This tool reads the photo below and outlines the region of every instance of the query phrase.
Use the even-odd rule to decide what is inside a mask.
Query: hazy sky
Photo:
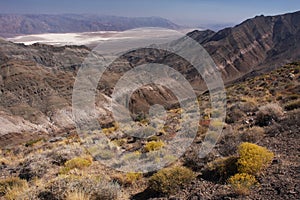
[[[47,0],[0,0],[0,13],[25,13],[29,14],[34,13],[55,14],[60,13],[88,13],[108,15],[129,16],[160,16],[171,20],[176,23],[183,25],[197,26],[212,23],[210,24],[221,23],[236,24],[248,18],[263,14],[266,15],[271,15],[278,14],[300,10],[300,0],[214,0]]]

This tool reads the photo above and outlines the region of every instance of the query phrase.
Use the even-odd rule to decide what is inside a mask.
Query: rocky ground
[[[193,143],[184,156],[174,163],[175,166],[184,166],[192,170],[197,177],[188,184],[176,189],[169,194],[162,194],[149,188],[149,181],[154,173],[138,174],[122,173],[105,166],[91,157],[91,152],[84,148],[85,141],[76,134],[66,133],[59,136],[47,138],[30,139],[18,145],[2,147],[0,161],[0,196],[4,199],[60,199],[71,198],[69,192],[77,193],[82,192],[90,195],[90,199],[215,199],[299,199],[300,195],[299,186],[299,174],[300,162],[299,158],[300,106],[299,99],[300,63],[291,63],[272,72],[237,82],[226,88],[227,94],[227,115],[222,136],[213,150],[207,157],[201,159],[197,156],[207,127],[204,122],[209,122],[210,109],[200,122],[198,134]],[[268,168],[256,176],[259,184],[251,189],[248,194],[238,194],[227,181],[227,177],[223,177],[209,170],[210,163],[218,159],[230,156],[237,156],[237,147],[243,142],[251,142],[267,148],[276,155]],[[145,151],[154,151],[158,149],[149,149],[147,143],[160,141],[167,142],[178,130],[176,118],[181,114],[180,108],[168,111],[167,127],[159,132],[154,132],[155,136],[141,140],[127,136],[119,130],[116,124],[102,130],[121,150],[135,152],[138,157]],[[267,104],[278,111],[278,115],[274,115],[270,118],[261,118]],[[199,97],[203,109],[208,107],[208,96],[203,95]],[[148,119],[139,119],[140,126],[148,126]],[[232,172],[228,171],[226,176],[230,176]],[[14,189],[9,191],[10,186]]]

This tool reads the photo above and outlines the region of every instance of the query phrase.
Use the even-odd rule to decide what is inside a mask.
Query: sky
[[[194,26],[196,27],[207,24],[237,24],[246,19],[259,15],[273,15],[296,11],[300,11],[300,0],[215,0],[47,0],[0,0],[0,13],[29,14],[51,14],[74,13],[109,15],[136,17],[140,17],[157,16],[166,18],[180,25]]]

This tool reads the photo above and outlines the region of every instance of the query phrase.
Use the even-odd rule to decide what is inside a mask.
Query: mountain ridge
[[[243,73],[248,73],[252,70],[259,70],[262,68],[275,68],[289,62],[300,59],[300,45],[296,45],[300,43],[300,11],[274,16],[257,16],[251,19],[248,19],[232,28],[227,28],[211,34],[203,41],[196,38],[204,33],[198,30],[188,34],[199,42],[209,53],[223,73],[228,75],[229,79],[233,80],[235,77],[243,75]],[[238,73],[242,70],[242,74]]]
[[[1,138],[13,137],[12,141],[22,141],[15,139],[17,133],[24,139],[24,134],[32,133],[41,134],[54,134],[68,132],[75,128],[71,115],[71,102],[73,86],[77,71],[83,61],[92,50],[83,46],[66,46],[58,47],[41,44],[28,45],[16,44],[0,39],[0,89],[1,93],[0,100],[0,124],[4,126],[10,123],[11,129],[0,129]],[[247,20],[239,25],[216,32],[208,30],[204,31],[193,31],[187,35],[195,39],[209,52],[221,73],[226,84],[245,76],[254,71],[267,71],[289,62],[300,60],[300,12],[283,15],[265,17],[261,16]],[[194,67],[183,61],[179,61],[176,56],[169,54],[162,54],[158,51],[149,52],[141,57],[141,52],[132,51],[120,58],[129,65],[123,66],[114,65],[108,72],[104,73],[97,91],[96,102],[99,119],[104,127],[109,126],[113,123],[111,112],[107,107],[114,84],[126,71],[134,66],[149,62],[161,63],[171,65],[187,78],[193,87],[205,91],[205,84]],[[150,105],[166,102],[166,107],[171,108],[176,104],[176,99],[165,88],[154,86],[141,88],[133,94],[130,104],[137,108],[133,113],[137,114],[141,111],[146,112]],[[144,97],[152,97],[147,99]]]
[[[103,15],[81,14],[56,14],[58,15],[50,14],[0,14],[0,36],[5,37],[10,37],[18,35],[30,34],[53,33],[85,32],[98,31],[122,31],[135,28],[144,27],[159,27],[172,29],[176,29],[180,28],[180,26],[166,19],[158,17],[124,17]]]

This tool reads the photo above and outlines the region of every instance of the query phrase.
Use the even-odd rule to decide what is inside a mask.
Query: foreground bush
[[[254,175],[258,174],[262,171],[269,166],[274,157],[274,154],[266,149],[266,148],[250,143],[246,142],[241,144],[238,148],[238,150],[239,158],[237,162],[238,170],[241,173],[246,173]]]
[[[238,173],[228,179],[228,182],[233,188],[236,193],[241,195],[245,195],[249,193],[251,188],[257,184],[257,182],[254,176],[246,173]]]
[[[193,171],[185,167],[179,166],[169,168],[165,168],[159,171],[150,178],[149,183],[149,187],[155,191],[162,194],[167,194],[167,195],[175,193],[177,190],[181,188],[185,185],[190,183],[195,177]]]

